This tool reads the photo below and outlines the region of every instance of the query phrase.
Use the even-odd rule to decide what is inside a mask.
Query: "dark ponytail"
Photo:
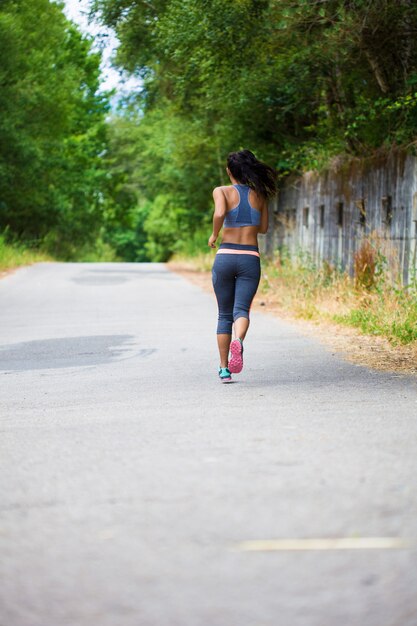
[[[248,185],[255,191],[263,197],[268,198],[274,196],[277,192],[277,173],[273,168],[258,160],[252,152],[248,150],[242,150],[242,151],[230,153],[227,158],[227,166],[233,176],[239,183]]]

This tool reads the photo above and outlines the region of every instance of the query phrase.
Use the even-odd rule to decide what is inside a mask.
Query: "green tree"
[[[2,61],[0,68],[0,224],[18,237],[39,242],[44,241],[57,253],[72,254],[76,248],[95,239],[102,223],[103,205],[102,189],[106,176],[101,163],[101,158],[106,146],[105,116],[109,108],[108,97],[99,93],[100,75],[100,54],[91,51],[92,43],[90,39],[81,35],[77,28],[63,16],[62,3],[56,4],[47,0],[3,0],[0,9],[0,53]]]
[[[92,10],[103,22],[115,29],[121,41],[116,60],[121,66],[143,78],[143,89],[129,109],[130,120],[135,119],[141,178],[141,195],[148,207],[143,227],[152,248],[169,254],[205,225],[210,214],[211,188],[224,181],[224,160],[229,151],[246,147],[276,166],[282,174],[326,165],[333,156],[340,154],[368,156],[385,146],[414,144],[417,128],[417,4],[412,0],[239,0],[230,3],[219,0],[125,0],[115,3],[111,0],[91,0]],[[175,228],[180,229],[174,242]]]

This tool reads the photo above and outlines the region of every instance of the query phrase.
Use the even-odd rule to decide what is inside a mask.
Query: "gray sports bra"
[[[260,226],[261,212],[250,205],[249,198],[249,193],[251,188],[247,185],[237,184],[232,185],[237,189],[239,196],[239,204],[234,208],[227,212],[224,221],[224,227],[228,228],[248,226]]]

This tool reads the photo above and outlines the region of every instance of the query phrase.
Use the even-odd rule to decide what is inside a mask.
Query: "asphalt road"
[[[20,269],[0,281],[0,489],[0,625],[9,626],[417,626],[417,393],[415,379],[371,370],[348,363],[290,325],[265,314],[254,314],[245,347],[245,368],[232,385],[221,385],[217,379],[215,299],[158,264],[40,264]]]

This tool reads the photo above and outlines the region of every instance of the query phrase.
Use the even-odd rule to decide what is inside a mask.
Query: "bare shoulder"
[[[226,186],[219,186],[214,188],[213,191],[213,196],[223,195],[227,195],[227,190],[231,188],[231,186],[224,185]]]

